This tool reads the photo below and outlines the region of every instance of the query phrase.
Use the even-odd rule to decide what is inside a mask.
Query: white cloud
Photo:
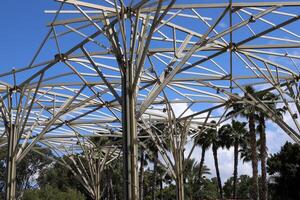
[[[230,150],[224,149],[219,149],[218,151],[219,171],[220,169],[221,178],[223,183],[227,181],[226,180],[232,176],[233,176],[234,163],[234,159],[233,148],[228,149]],[[216,173],[215,168],[213,154],[211,148],[206,151],[205,160],[205,164],[210,170],[211,175],[207,176],[210,177],[216,177]],[[240,175],[244,174],[251,175],[251,163],[244,163],[239,159],[238,173]],[[193,158],[199,162],[201,158],[201,148],[197,147],[196,147],[191,157],[192,158]],[[192,146],[191,144],[188,144],[185,153],[186,158]]]
[[[222,22],[217,25],[220,26],[218,27],[225,28],[229,26],[224,22]]]
[[[267,122],[266,125],[267,131],[266,129],[267,136],[266,134],[266,139],[267,143],[268,151],[270,154],[273,154],[279,151],[280,151],[282,145],[283,146],[287,141],[292,142],[293,142],[292,140],[283,130],[273,123],[269,122]]]
[[[186,116],[190,115],[194,113],[189,107],[188,109],[188,104],[186,103],[172,103],[171,106],[174,111],[176,117],[183,116],[183,117]]]

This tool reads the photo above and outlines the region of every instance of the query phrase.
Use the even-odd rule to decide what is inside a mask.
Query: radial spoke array
[[[194,141],[196,137],[209,128],[218,126],[229,119],[230,106],[236,102],[260,108],[287,134],[296,142],[300,143],[299,100],[299,53],[300,43],[299,22],[300,2],[264,2],[202,3],[194,0],[187,4],[183,1],[168,0],[148,1],[99,1],[89,2],[70,0],[57,0],[59,9],[44,11],[53,16],[53,21],[48,24],[49,32],[28,66],[0,73],[1,113],[1,136],[0,147],[13,145],[10,155],[17,164],[31,150],[37,151],[36,145],[51,149],[58,157],[66,156],[60,161],[80,177],[80,181],[96,200],[101,196],[98,186],[104,166],[124,157],[133,178],[128,177],[129,187],[133,188],[130,193],[132,200],[137,198],[136,170],[138,165],[137,158],[137,146],[144,146],[148,140],[153,141],[161,157],[160,162],[181,187],[178,191],[179,196],[184,194],[182,172],[184,168],[184,157],[191,157],[195,148],[195,144],[188,152],[184,150],[186,145]],[[283,119],[264,102],[249,94],[243,97],[247,85],[253,85],[259,92],[268,91],[278,94],[277,103],[285,109],[288,121]],[[82,159],[89,161],[83,164]]]

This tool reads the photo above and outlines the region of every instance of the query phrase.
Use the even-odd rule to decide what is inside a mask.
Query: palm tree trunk
[[[237,199],[237,186],[238,170],[238,152],[239,142],[238,138],[235,138],[234,145],[234,171],[233,176],[234,174],[233,187],[233,198],[236,199]]]
[[[202,147],[201,157],[199,167],[199,175],[198,176],[200,182],[202,175],[202,171],[204,163],[205,157],[206,149]]]
[[[214,161],[215,167],[217,178],[218,185],[219,189],[220,198],[223,199],[223,192],[221,180],[219,168],[218,163],[217,147],[214,143],[212,146]]]
[[[252,169],[252,189],[253,191],[251,192],[253,200],[258,200],[259,195],[258,182],[258,158],[256,148],[257,147],[255,127],[255,120],[254,115],[255,114],[251,113],[249,115],[249,125],[250,143],[251,151]]]
[[[157,171],[158,157],[158,153],[156,150],[154,153],[154,161],[153,165],[154,163],[153,173],[152,192],[152,200],[155,200],[156,198],[156,191],[157,175]]]
[[[260,113],[259,120],[260,143],[260,148],[261,170],[261,178],[262,184],[261,195],[260,199],[263,200],[267,200],[267,196],[268,192],[267,189],[268,189],[267,185],[267,181],[266,162],[267,155],[266,146],[266,142],[265,123],[265,119],[263,113]]]
[[[144,177],[144,158],[145,160],[144,155],[144,148],[141,148],[140,155],[140,167],[139,182],[139,199],[142,200],[143,200],[143,193]]]

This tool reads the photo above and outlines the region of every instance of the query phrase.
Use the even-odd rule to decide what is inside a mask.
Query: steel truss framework
[[[8,148],[7,170],[7,200],[15,200],[15,188],[16,166],[31,150],[41,154],[40,148],[49,148],[57,155],[58,162],[70,169],[94,199],[100,200],[102,191],[100,186],[101,172],[116,159],[124,159],[124,198],[129,199],[139,199],[138,168],[137,154],[139,145],[145,147],[145,141],[150,140],[156,144],[160,156],[159,162],[175,180],[177,188],[177,199],[184,200],[183,171],[185,166],[184,158],[191,157],[195,147],[185,149],[188,144],[193,144],[194,138],[212,126],[217,126],[231,118],[227,116],[231,104],[240,103],[257,107],[264,111],[268,117],[296,142],[300,143],[299,104],[299,51],[300,43],[299,22],[300,2],[283,1],[269,2],[243,2],[205,3],[196,1],[186,4],[173,0],[109,1],[88,2],[71,0],[57,0],[60,9],[45,11],[55,17],[48,25],[49,31],[31,62],[28,66],[0,73],[1,111],[1,148]],[[284,121],[263,101],[250,94],[244,95],[246,85],[253,85],[259,92],[270,91],[279,95],[277,102],[287,110]],[[211,124],[211,120],[215,120],[217,124]],[[166,142],[171,147],[167,151]]]

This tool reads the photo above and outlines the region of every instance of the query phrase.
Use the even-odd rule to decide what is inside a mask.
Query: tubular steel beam
[[[293,7],[300,6],[300,2],[298,1],[293,1],[289,2],[285,1],[278,1],[274,2],[247,2],[241,3],[243,2],[232,3],[232,8],[236,8],[253,7],[265,7],[278,6],[282,6]],[[209,3],[207,4],[178,4],[173,6],[172,9],[188,9],[195,8],[193,9],[200,8],[225,8],[229,6],[229,3]],[[141,9],[141,12],[152,12],[156,10],[155,7],[143,7],[145,8]],[[168,7],[164,6],[163,6],[161,10],[164,10]]]
[[[126,200],[137,200],[139,196],[138,193],[138,176],[137,171],[138,173],[137,156],[137,143],[138,145],[137,137],[137,132],[136,109],[136,105],[135,100],[136,98],[135,89],[132,88],[133,80],[134,77],[133,70],[130,65],[125,68],[125,72],[122,78],[123,96],[122,103],[122,126],[124,143],[123,144],[124,170],[124,196]]]
[[[6,188],[6,200],[16,200],[16,167],[17,167],[15,150],[17,146],[17,135],[15,130],[15,126],[11,124],[8,129],[8,136],[7,155],[7,172],[6,177],[7,175]]]

